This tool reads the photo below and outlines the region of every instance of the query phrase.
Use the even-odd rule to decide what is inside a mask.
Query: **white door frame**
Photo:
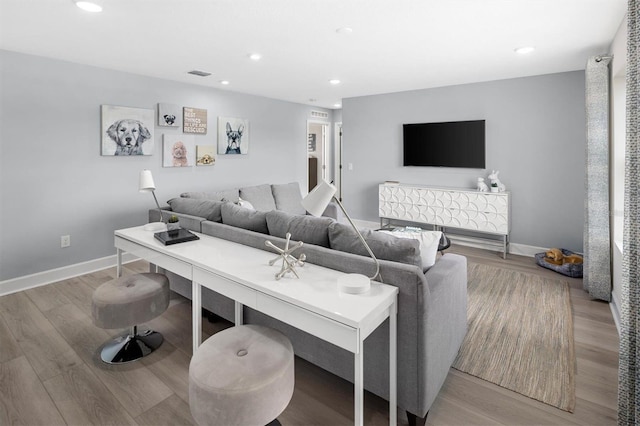
[[[334,142],[333,146],[334,160],[333,175],[334,173],[334,184],[337,189],[336,198],[342,202],[342,132],[342,122],[335,122],[334,125],[334,136],[333,140]]]
[[[307,194],[309,186],[309,178],[308,155],[308,149],[307,149],[309,130],[309,126],[312,124],[317,124],[325,126],[325,139],[329,139],[331,126],[331,122],[326,121],[322,120],[307,120],[305,140],[305,148],[304,152],[305,156],[304,158],[305,164],[305,185],[303,193]],[[323,144],[322,150],[323,154],[319,160],[319,167],[326,166],[325,161],[328,156],[327,152],[331,147],[331,143],[327,140],[323,141],[316,141],[319,143]]]

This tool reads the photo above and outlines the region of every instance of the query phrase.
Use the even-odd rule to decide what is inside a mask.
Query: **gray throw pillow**
[[[222,218],[222,223],[233,226],[265,234],[268,234],[268,231],[266,219],[266,212],[262,212],[241,207],[232,203],[227,202],[223,204],[221,208]]]
[[[414,239],[403,239],[394,237],[394,236],[365,229],[361,233],[374,254],[380,260],[389,260],[407,264],[416,265],[422,269],[422,262],[419,247],[419,242]],[[369,256],[366,249],[351,226],[335,222],[330,225],[328,230],[330,246],[331,249],[347,252],[364,256]]]
[[[177,213],[181,213],[204,218],[211,221],[220,222],[222,221],[221,208],[224,203],[219,201],[215,201],[206,199],[188,198],[174,198],[166,202],[171,206],[171,210]]]
[[[328,231],[329,227],[334,221],[333,219],[324,217],[317,217],[306,215],[294,215],[281,211],[275,210],[266,213],[266,217],[269,234],[274,236],[285,238],[288,231],[291,235],[291,240],[296,241],[302,241],[308,244],[313,244],[329,248],[329,240]]]
[[[276,206],[271,189],[271,185],[267,184],[253,186],[240,189],[240,197],[244,200],[248,201],[256,210],[265,212],[268,211],[275,210]]]
[[[299,185],[296,181],[288,184],[275,184],[271,185],[274,200],[277,209],[289,213],[294,214],[305,215],[306,211],[302,205],[302,197]]]
[[[218,201],[227,201],[237,203],[239,199],[239,189],[231,189],[229,190],[216,191],[208,192],[185,192],[179,195],[183,198],[187,198],[208,199]]]

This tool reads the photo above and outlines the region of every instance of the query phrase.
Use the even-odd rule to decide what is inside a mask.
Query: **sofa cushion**
[[[170,205],[173,212],[186,214],[194,216],[202,217],[208,220],[218,222],[222,222],[221,208],[224,203],[220,201],[216,201],[208,199],[188,198],[174,198],[166,202]]]
[[[369,246],[376,257],[380,260],[389,260],[418,266],[422,269],[422,264],[419,247],[419,242],[414,239],[404,239],[398,238],[382,233],[366,229],[360,231]],[[335,222],[328,227],[330,248],[337,250],[356,254],[364,256],[369,256],[366,249],[351,226]]]
[[[302,205],[302,197],[299,185],[296,181],[288,184],[275,184],[271,185],[272,192],[275,203],[277,209],[292,214],[305,215],[306,211]]]
[[[286,233],[289,232],[293,241],[302,241],[308,244],[313,244],[329,248],[329,243],[328,228],[334,221],[333,219],[324,217],[316,217],[308,215],[296,215],[277,210],[274,210],[266,213],[267,226],[270,235],[282,238],[286,238]]]
[[[253,186],[240,189],[240,197],[245,200],[251,203],[256,210],[265,212],[268,211],[275,210],[276,206],[271,189],[271,185],[267,184]]]
[[[233,203],[237,203],[239,199],[239,189],[232,189],[228,190],[217,191],[207,192],[185,192],[179,195],[183,198],[188,198],[209,199],[217,201],[228,201]]]
[[[241,207],[232,203],[228,202],[221,206],[222,223],[233,226],[265,234],[268,234],[268,231],[266,219],[266,212],[262,212]]]
[[[383,230],[378,232],[389,234],[397,238],[411,238],[417,240],[419,243],[423,272],[426,272],[429,268],[435,264],[439,243],[442,233],[441,231],[392,231]]]

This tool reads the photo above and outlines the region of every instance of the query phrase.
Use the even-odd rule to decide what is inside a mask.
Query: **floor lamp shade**
[[[156,189],[152,174],[150,170],[144,170],[140,171],[139,180],[139,192],[151,192]]]
[[[347,274],[338,280],[338,289],[343,292],[356,294],[367,292],[370,288],[370,280],[379,278],[382,281],[380,274],[380,266],[377,259],[360,232],[344,208],[341,202],[334,196],[337,190],[335,186],[322,180],[302,201],[302,205],[308,213],[314,216],[321,216],[326,208],[332,200],[339,206],[363,245],[375,263],[376,270],[373,276],[368,277],[361,274]]]
[[[331,201],[337,190],[335,186],[322,180],[302,201],[302,205],[305,209],[308,212],[312,215],[317,217],[321,216],[324,211]]]
[[[139,192],[150,192],[153,196],[160,215],[160,222],[155,222],[149,223],[143,227],[147,230],[154,231],[166,230],[166,226],[163,222],[162,214],[162,210],[159,205],[157,198],[155,195],[155,185],[151,171],[145,169],[140,172],[139,179]]]

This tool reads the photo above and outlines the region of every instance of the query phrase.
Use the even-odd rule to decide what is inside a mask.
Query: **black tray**
[[[177,229],[179,230],[165,231],[154,233],[154,237],[165,245],[171,245],[184,242],[190,241],[199,240],[198,236],[185,229]]]

